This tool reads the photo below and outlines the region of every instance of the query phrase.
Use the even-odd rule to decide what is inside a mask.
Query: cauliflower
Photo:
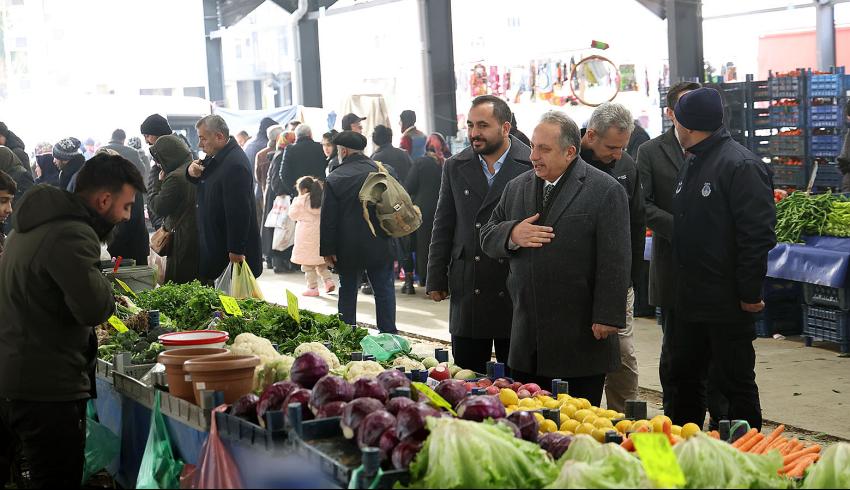
[[[392,366],[393,368],[400,367],[404,367],[407,372],[411,372],[415,370],[426,370],[425,366],[420,362],[414,360],[407,357],[402,356],[394,359]]]
[[[296,358],[289,356],[281,355],[276,359],[256,367],[254,381],[254,387],[255,391],[262,392],[269,386],[277,382],[287,380],[290,374],[291,368]]]
[[[328,365],[329,369],[338,369],[341,365],[337,356],[321,343],[317,342],[311,342],[309,343],[303,343],[296,348],[294,352],[294,357],[296,358],[305,353],[312,352],[318,355],[324,359]]]
[[[374,361],[351,361],[346,367],[344,378],[347,381],[352,383],[362,378],[376,378],[384,369],[380,364]]]
[[[231,352],[236,355],[255,355],[259,357],[262,364],[278,359],[280,355],[269,340],[262,338],[250,333],[244,333],[237,336],[231,349]]]
[[[410,356],[415,358],[422,359],[430,358],[435,356],[435,350],[442,347],[440,345],[429,343],[420,342],[412,344]],[[449,364],[453,363],[453,357],[450,349],[449,352]]]

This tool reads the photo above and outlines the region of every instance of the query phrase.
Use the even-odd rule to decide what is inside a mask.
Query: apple
[[[493,384],[493,386],[495,386],[500,389],[511,388],[512,385],[510,381],[504,378],[498,378]]]
[[[533,396],[538,397],[547,396],[552,397],[552,395],[549,391],[545,390],[541,390],[533,394],[535,395]]]
[[[534,383],[529,383],[524,385],[519,389],[524,389],[528,391],[533,395],[541,390],[540,386]]]
[[[467,393],[470,393],[473,389],[478,387],[476,383],[470,382],[463,383]]]
[[[511,389],[516,392],[518,392],[522,387],[522,383],[518,382],[515,382],[511,384],[510,389]]]
[[[517,393],[518,398],[521,399],[531,398],[532,395],[528,390],[524,389],[520,389]]]
[[[445,366],[439,365],[433,368],[429,372],[429,377],[437,381],[447,380],[451,378],[449,371]]]
[[[494,385],[492,385],[486,388],[486,392],[488,395],[492,395],[497,396],[500,394],[500,388],[499,388]]]
[[[486,388],[489,387],[494,384],[493,383],[489,378],[483,378],[478,381],[478,387],[482,388]]]

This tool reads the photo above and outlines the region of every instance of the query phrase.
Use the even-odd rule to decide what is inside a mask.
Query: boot
[[[408,274],[405,278],[405,282],[401,290],[401,293],[407,295],[415,295],[416,293],[414,285],[414,278],[412,274]]]

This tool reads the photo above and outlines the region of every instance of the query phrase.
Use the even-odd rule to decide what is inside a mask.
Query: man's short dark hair
[[[372,136],[372,140],[375,145],[380,146],[391,143],[393,135],[392,129],[386,126],[382,125],[375,126]]]
[[[493,104],[493,113],[500,124],[510,122],[513,114],[507,103],[502,99],[496,96],[490,95],[484,95],[475,98],[472,103],[472,107],[476,107],[485,104]]]
[[[113,131],[111,139],[114,141],[120,141],[122,142],[126,140],[126,132],[122,129],[115,129],[117,130]]]
[[[17,193],[17,185],[13,178],[6,173],[0,170],[0,192],[6,192],[13,195]]]
[[[146,192],[144,179],[133,163],[121,156],[102,153],[94,156],[86,162],[78,173],[75,191],[78,194],[86,194],[104,190],[113,193],[120,193],[126,183],[131,186],[138,192]]]
[[[667,107],[671,109],[671,110],[675,108],[676,104],[683,93],[695,90],[701,88],[701,84],[699,82],[679,82],[670,87],[669,87],[666,98]]]

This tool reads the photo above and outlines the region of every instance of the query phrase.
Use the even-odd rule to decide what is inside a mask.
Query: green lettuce
[[[561,470],[557,479],[546,488],[558,489],[598,488],[602,489],[627,488],[649,488],[649,484],[641,463],[637,458],[616,444],[601,444],[591,437],[586,435],[578,435],[572,442],[569,448],[557,463],[561,465]]]
[[[802,488],[811,489],[850,488],[850,444],[846,443],[839,443],[830,447],[822,453],[820,460],[810,468],[807,476],[803,484]]]
[[[698,435],[673,447],[687,482],[686,488],[692,489],[701,488],[748,488],[785,489],[793,487],[793,481],[777,474],[783,467],[783,458],[776,450],[764,455],[744,453],[727,443],[702,434]]]
[[[547,453],[536,444],[516,438],[508,427],[501,424],[483,423],[447,418],[429,418],[426,424],[431,433],[410,468],[411,482],[410,488],[542,488],[555,478],[557,470]]]

